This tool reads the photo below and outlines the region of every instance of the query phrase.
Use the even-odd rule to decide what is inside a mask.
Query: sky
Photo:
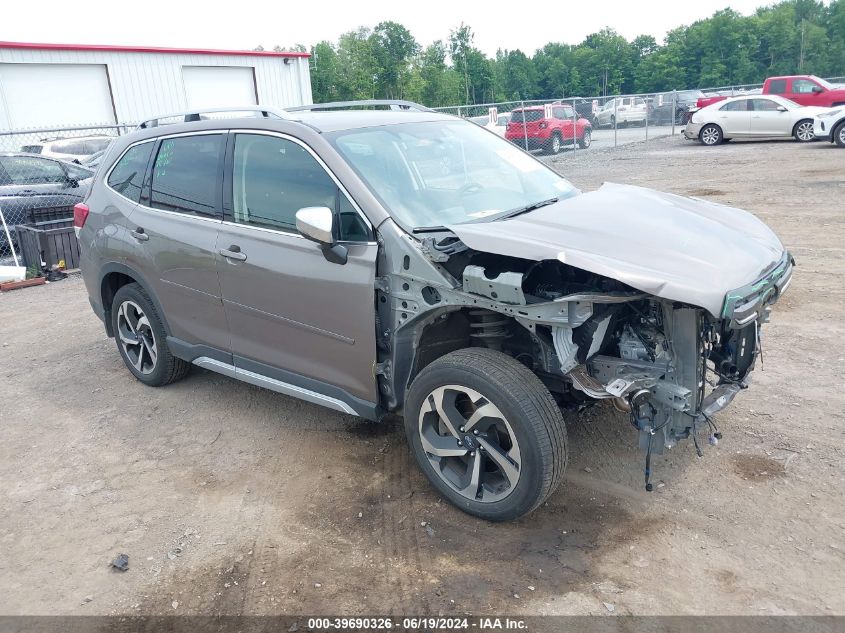
[[[233,8],[237,3],[194,2],[175,0],[145,0],[142,5],[114,0],[86,0],[81,3],[53,0],[35,2],[4,2],[0,27],[0,40],[21,42],[160,46],[186,48],[251,49],[260,44],[267,49],[300,43],[309,47],[322,40],[336,41],[339,35],[360,26],[372,27],[381,21],[392,20],[405,25],[422,45],[448,38],[450,30],[464,22],[475,31],[475,46],[492,57],[498,48],[519,49],[529,55],[548,42],[579,43],[587,35],[606,27],[612,28],[630,40],[641,34],[651,34],[660,42],[668,30],[701,19],[729,6],[745,15],[769,3],[764,0],[652,0],[486,0],[393,0],[389,2],[368,2],[364,0],[323,0],[319,2],[278,1],[271,3],[245,2],[243,12]]]

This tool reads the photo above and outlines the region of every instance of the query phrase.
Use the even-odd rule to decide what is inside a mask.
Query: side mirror
[[[780,112],[787,112],[788,110],[786,107],[782,106],[778,106],[777,111]]]
[[[68,176],[66,181],[69,188],[78,188],[79,186],[79,182],[76,178],[69,176]]]
[[[319,244],[326,259],[332,263],[345,264],[348,258],[348,249],[343,245],[336,242],[336,214],[327,207],[307,207],[296,211],[296,225],[298,230],[303,237]]]
[[[817,85],[812,88],[812,92],[816,94],[818,94],[824,92],[823,88]]]

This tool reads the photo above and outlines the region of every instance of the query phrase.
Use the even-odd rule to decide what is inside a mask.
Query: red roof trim
[[[136,46],[90,45],[8,42],[0,41],[0,49],[27,49],[50,50],[89,51],[126,52],[151,53],[190,54],[215,55],[258,56],[285,57],[310,57],[310,53],[300,52],[254,51],[230,50],[170,48],[164,47]]]

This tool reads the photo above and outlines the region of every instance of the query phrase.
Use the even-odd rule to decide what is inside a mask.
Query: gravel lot
[[[794,282],[765,330],[764,370],[755,372],[755,384],[717,419],[725,439],[698,460],[690,442],[655,460],[655,492],[643,491],[643,459],[628,421],[605,405],[568,417],[571,463],[564,484],[543,508],[517,523],[494,525],[475,520],[439,500],[416,469],[397,424],[377,426],[197,369],[184,381],[163,389],[144,388],[123,367],[114,345],[91,312],[79,278],[0,295],[0,612],[7,614],[218,614],[397,613],[492,614],[845,614],[845,396],[843,212],[845,153],[825,143],[751,142],[705,148],[674,137],[607,151],[599,149],[556,157],[553,164],[585,191],[608,181],[645,185],[750,209],[775,228],[799,262]],[[130,556],[126,573],[109,570],[109,562],[121,552]]]

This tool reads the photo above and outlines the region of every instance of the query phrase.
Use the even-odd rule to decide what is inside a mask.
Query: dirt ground
[[[0,613],[7,614],[373,614],[845,614],[845,347],[845,249],[845,152],[826,143],[750,142],[707,148],[674,137],[614,150],[594,150],[559,156],[553,164],[585,191],[608,181],[639,184],[751,209],[777,231],[799,262],[793,283],[765,329],[763,370],[755,371],[754,384],[717,418],[724,440],[697,459],[690,443],[655,459],[655,492],[643,491],[643,460],[629,422],[606,405],[567,418],[571,465],[560,489],[535,514],[511,524],[489,524],[460,513],[433,493],[413,463],[398,425],[378,426],[197,369],[184,381],[162,389],[148,389],[132,378],[90,308],[80,278],[0,295]],[[129,555],[130,570],[122,574],[108,567],[118,553]]]

